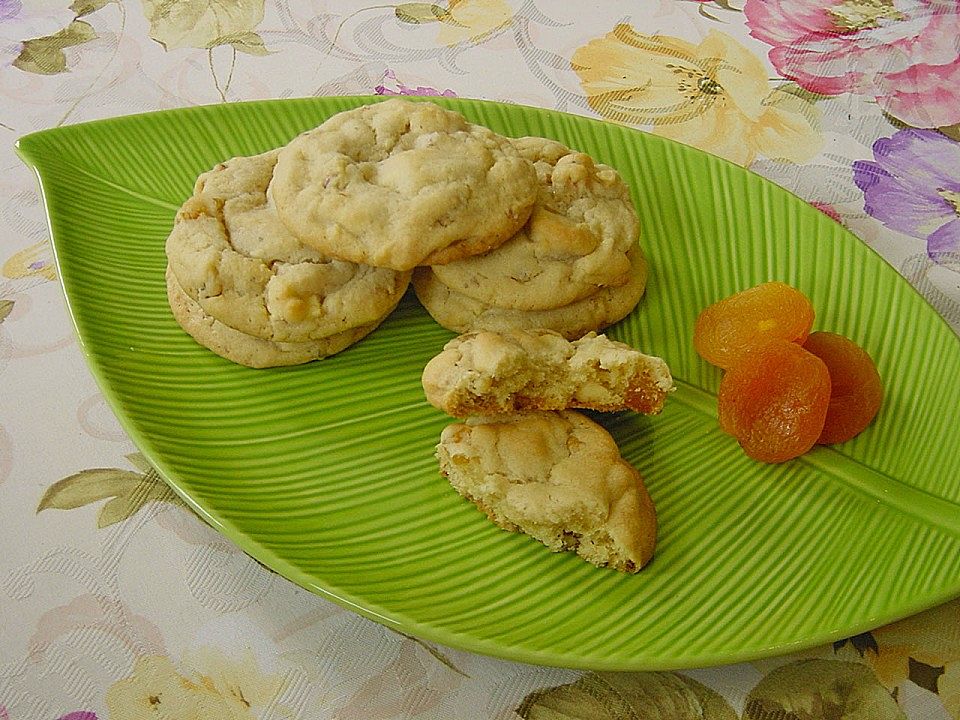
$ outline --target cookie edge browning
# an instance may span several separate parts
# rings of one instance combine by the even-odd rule
[[[187,294],[178,283],[175,275],[168,266],[165,275],[168,303],[174,318],[179,326],[198,344],[225,359],[250,368],[259,369],[303,364],[339,353],[364,338],[383,322],[389,314],[385,315],[378,321],[317,340],[298,343],[272,341],[243,333],[222,323],[204,312],[202,307]]]
[[[651,562],[654,556],[657,542],[658,526],[655,506],[640,472],[622,456],[614,439],[605,428],[579,413],[572,411],[518,413],[502,419],[508,422],[522,422],[525,416],[548,415],[573,417],[572,423],[592,428],[598,439],[611,454],[615,453],[618,460],[615,467],[626,475],[627,480],[635,491],[636,503],[637,533],[631,536],[633,543],[633,553],[627,548],[617,546],[614,536],[607,531],[608,539],[613,546],[610,560],[604,562],[597,552],[588,552],[583,542],[584,535],[563,531],[558,535],[552,534],[553,542],[542,533],[535,534],[498,512],[492,506],[463,487],[448,469],[456,465],[444,444],[444,437],[460,428],[470,427],[465,423],[453,423],[444,429],[435,452],[440,468],[440,473],[462,497],[471,502],[497,526],[504,530],[528,535],[544,545],[553,552],[571,551],[597,567],[606,567],[629,574],[637,573]],[[625,512],[618,505],[623,499],[623,495],[611,506],[607,521],[618,512]],[[497,422],[497,418],[491,418],[487,421]]]
[[[412,284],[419,301],[435,321],[443,327],[458,334],[483,330],[503,332],[515,329],[527,330],[540,329],[554,330],[570,341],[593,331],[598,332],[627,317],[639,303],[645,293],[649,270],[647,261],[640,247],[636,246],[629,251],[632,272],[628,282],[621,286],[600,288],[597,292],[567,305],[539,311],[521,311],[484,304],[457,292],[442,283],[428,266],[414,269]]]
[[[553,217],[597,239],[597,247],[584,255],[571,254],[567,263],[568,270],[606,245],[615,246],[609,253],[620,259],[638,243],[641,231],[639,216],[628,185],[620,173],[613,167],[596,161],[589,155],[547,138],[527,136],[513,139],[514,147],[537,168],[539,189],[532,213],[522,228],[494,249],[471,258],[462,258],[467,269],[478,261],[485,263],[497,257],[499,251],[525,234],[529,237],[537,217]],[[509,293],[511,286],[511,274],[518,271],[515,264],[506,265],[500,273],[485,264],[480,274],[487,277],[486,282],[477,284],[476,269],[466,271],[455,263],[423,263],[440,266],[435,269],[437,279],[455,291],[481,303],[491,304],[491,295],[481,291],[479,286],[489,283],[499,285],[504,282]],[[570,214],[577,200],[558,211],[557,200],[552,189],[554,174],[562,172],[557,165],[568,160],[576,164],[581,157],[589,164],[590,179],[584,183],[588,189],[580,192],[579,199],[590,198],[593,204],[591,217],[584,217],[577,221],[571,219]],[[563,304],[569,304],[589,296],[601,288],[619,286],[628,280],[629,268],[627,273],[621,271],[604,277],[602,282],[588,282],[584,280],[561,282],[565,294]],[[514,289],[510,302],[502,302],[502,307],[520,311],[541,311],[557,306],[528,291],[518,292]],[[606,187],[611,188],[619,197],[606,196],[594,186],[604,183],[603,176],[609,176]],[[614,232],[621,223],[628,225],[622,235]],[[549,171],[545,172],[542,166],[549,166]],[[601,233],[594,232],[599,224]]]
[[[291,268],[307,263],[270,260],[245,254],[236,248],[224,215],[225,203],[267,193],[266,189],[251,185],[235,195],[225,199],[207,191],[207,184],[220,179],[217,175],[242,165],[241,173],[261,163],[272,173],[279,148],[256,155],[231,157],[198,176],[192,193],[177,211],[174,224],[165,241],[167,261],[181,289],[209,315],[225,325],[245,334],[278,343],[299,343],[314,342],[377,322],[385,312],[389,313],[406,291],[412,273],[369,267],[355,267],[351,279],[332,293],[317,293],[325,312],[305,324],[278,317],[270,307],[269,295],[271,284],[283,273],[277,269],[283,266]],[[213,275],[194,285],[186,279],[195,280],[197,261],[215,268]],[[355,297],[349,315],[331,312],[326,306],[330,299],[339,297],[333,308],[348,304],[342,298]],[[208,282],[218,287],[218,294],[207,296],[203,292]],[[257,294],[245,295],[240,288],[260,286]],[[206,238],[208,242],[198,245],[196,238]]]

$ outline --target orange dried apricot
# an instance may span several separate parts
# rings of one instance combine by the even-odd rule
[[[817,443],[830,444],[845,442],[864,430],[874,418],[879,410],[883,396],[882,382],[871,357],[858,345],[846,337],[830,332],[815,332],[810,335],[804,344],[804,348],[821,359],[825,364],[830,374],[832,389],[824,426]]]
[[[802,343],[807,337],[814,319],[814,309],[809,299],[800,291],[782,282],[772,281],[758,285],[723,299],[704,309],[697,318],[694,330],[694,344],[697,351],[703,358],[714,365],[726,369],[734,365],[743,354],[752,348],[774,339]]]
[[[796,343],[781,339],[774,339],[743,354],[725,374],[720,384],[718,394],[718,415],[721,428],[736,438],[748,456],[762,462],[777,463],[797,457],[811,448],[821,435],[830,400],[831,382],[826,364],[819,358]]]

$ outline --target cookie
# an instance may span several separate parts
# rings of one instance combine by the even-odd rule
[[[276,342],[245,334],[222,323],[205,313],[202,307],[181,288],[169,266],[166,273],[166,282],[169,305],[176,321],[196,342],[224,358],[239,364],[254,368],[262,368],[302,364],[338,353],[355,343],[374,330],[382,320],[357,327],[318,340],[302,342]]]
[[[166,244],[168,262],[183,290],[211,317],[246,334],[278,342],[306,342],[334,335],[378,321],[397,304],[408,286],[410,274],[325,257],[297,240],[284,226],[267,200],[266,191],[276,164],[278,150],[259,155],[232,159],[199,176],[192,196],[182,205]]]
[[[472,417],[443,429],[437,451],[441,472],[461,495],[477,505],[499,528],[528,534],[555,551],[573,550],[590,563],[632,573],[642,568],[652,558],[657,532],[655,508],[638,471],[622,458],[615,441],[604,428],[580,414],[570,411],[538,412],[488,418]]]
[[[636,245],[639,235],[639,220],[626,183],[613,168],[594,162],[589,155],[573,151],[556,141],[528,136],[514,141],[522,155],[533,162],[540,182],[537,202],[527,224],[514,236],[492,251],[432,268],[436,277],[448,287],[475,300],[500,307],[529,311],[545,310],[574,302],[595,292],[601,287],[623,285],[628,279],[631,267],[626,253]]]
[[[645,291],[647,276],[647,263],[638,246],[627,253],[631,263],[631,275],[624,285],[605,287],[586,297],[564,306],[538,311],[525,311],[502,308],[483,303],[453,290],[439,280],[431,268],[416,268],[413,277],[413,284],[418,298],[430,314],[441,326],[458,333],[485,330],[500,332],[516,329],[551,329],[572,340],[581,337],[591,331],[598,331],[624,318],[637,304]]]
[[[570,408],[584,408],[600,411],[615,411],[630,409],[647,414],[659,413],[669,392],[674,388],[668,365],[660,358],[646,355],[623,343],[592,333],[572,342],[549,330],[513,330],[502,333],[480,331],[459,336],[446,344],[443,351],[429,361],[422,372],[422,384],[427,400],[435,407],[453,416],[504,414],[527,410],[560,410]]]
[[[492,249],[515,234],[527,221],[537,195],[537,174],[531,162],[521,156],[510,140],[484,127],[467,122],[463,116],[430,103],[395,99],[339,113],[318,127],[299,136],[281,150],[269,190],[281,219],[296,236],[326,255],[401,271],[422,264],[444,263]]]

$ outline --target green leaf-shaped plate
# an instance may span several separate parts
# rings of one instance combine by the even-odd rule
[[[422,366],[450,338],[409,295],[378,331],[338,356],[300,367],[257,371],[232,364],[197,346],[174,322],[165,302],[164,239],[196,176],[223,159],[274,148],[333,114],[375,98],[322,98],[203,107],[122,118],[40,132],[19,140],[19,153],[38,171],[67,302],[93,371],[132,439],[187,501],[251,555],[305,587],[392,627],[444,644],[530,662],[591,668],[638,669],[702,666],[780,653],[862,631],[960,595],[960,341],[947,325],[889,265],[827,216],[760,177],[702,152],[623,127],[555,112],[467,100],[441,102],[504,134],[551,136],[618,168],[632,185],[651,269],[648,293],[633,313],[608,334],[668,360],[680,387],[660,417],[614,414],[601,419],[646,478],[661,520],[657,557],[634,577],[594,567],[569,554],[553,554],[528,537],[501,531],[451,489],[438,472],[433,448],[448,419],[425,402],[419,382]],[[714,394],[721,375],[697,357],[690,338],[697,311],[726,294],[769,279],[788,281],[808,294],[817,309],[816,327],[851,336],[876,359],[888,395],[876,423],[854,440],[776,467],[754,463],[716,426]]]

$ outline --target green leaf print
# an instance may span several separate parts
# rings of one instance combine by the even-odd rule
[[[269,55],[270,51],[265,47],[263,39],[256,32],[246,32],[222,38],[217,44],[228,44],[238,51],[251,55],[262,56]]]
[[[262,21],[264,14],[264,0],[142,0],[144,14],[150,25],[149,36],[164,46],[168,51],[184,47],[206,49],[225,44],[233,44],[238,37],[241,43],[246,42],[250,48],[256,47],[257,42],[246,36],[254,34],[255,27]]]
[[[141,499],[133,495],[129,495],[121,494],[108,501],[101,509],[97,518],[97,527],[101,529],[121,521],[135,514],[144,503]]]
[[[10,300],[0,300],[0,324],[9,316],[13,309],[14,305],[14,301]]]
[[[938,128],[941,133],[954,140],[960,142],[960,123],[957,124]]]
[[[403,22],[413,24],[421,24],[435,22],[441,22],[453,25],[461,25],[454,18],[448,9],[435,4],[418,2],[404,3],[396,6],[395,13],[397,19]]]
[[[127,456],[143,473],[113,468],[102,468],[85,470],[62,479],[47,489],[38,504],[37,513],[48,509],[71,510],[110,498],[101,509],[97,519],[97,528],[103,528],[131,517],[147,503],[153,501],[165,502],[186,507],[184,503],[163,481],[140,454]]]
[[[83,21],[74,20],[67,27],[52,35],[24,41],[19,55],[13,60],[13,65],[22,71],[40,74],[50,75],[65,72],[67,68],[67,59],[63,49],[92,41],[98,37],[92,26]]]
[[[587,673],[574,683],[538,691],[528,695],[516,710],[517,714],[526,720],[737,720],[736,714],[724,698],[711,689],[684,675],[667,672],[649,672],[645,673]]]
[[[74,0],[68,8],[74,12],[77,18],[83,17],[93,13],[111,3],[115,0]]]
[[[39,503],[37,511],[52,509],[68,510],[75,509],[106,498],[120,495],[140,481],[141,476],[134,472],[117,469],[100,468],[80,471],[59,481],[47,489]]]
[[[128,461],[135,467],[145,474],[155,472],[155,470],[142,454],[138,452],[139,453],[132,453],[125,456]]]
[[[882,685],[870,667],[859,663],[820,659],[811,659],[794,662],[773,670],[752,689],[747,698],[743,720],[832,720],[836,718],[847,720],[906,720],[906,716],[891,695]]]

